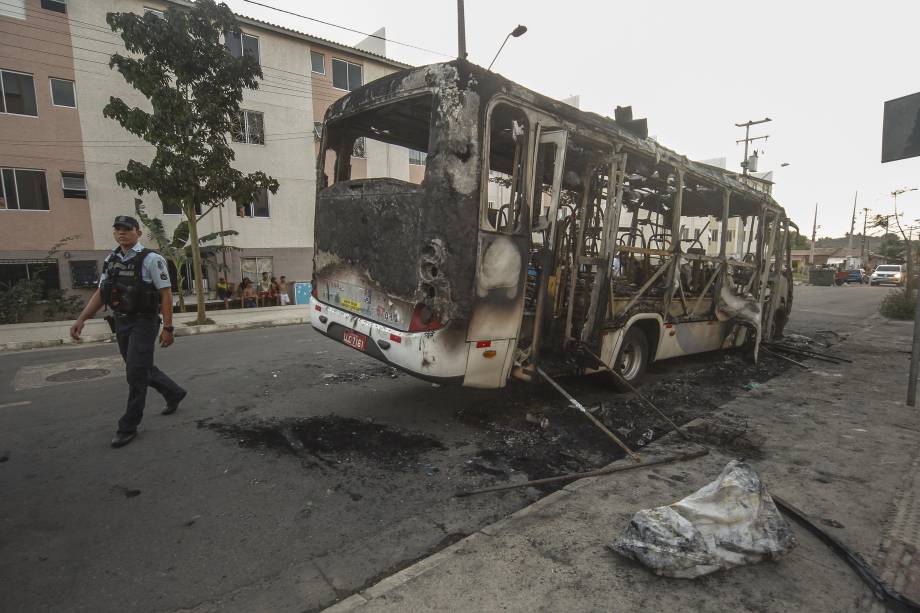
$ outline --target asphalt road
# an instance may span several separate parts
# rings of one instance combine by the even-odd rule
[[[318,609],[530,503],[541,493],[527,488],[499,496],[451,497],[456,490],[477,487],[498,479],[525,479],[545,470],[558,472],[604,462],[604,441],[575,417],[549,434],[532,435],[522,417],[521,399],[555,401],[546,391],[485,391],[437,387],[392,371],[301,326],[183,337],[172,348],[157,351],[157,364],[191,391],[176,415],[160,416],[163,401],[152,391],[140,436],[124,450],[107,447],[127,394],[116,348],[111,344],[0,355],[0,459],[0,559],[1,611],[301,611]],[[796,287],[795,310],[786,331],[808,334],[818,330],[853,331],[874,315],[885,288],[853,287],[837,288]],[[495,470],[502,453],[506,464],[519,469]]]

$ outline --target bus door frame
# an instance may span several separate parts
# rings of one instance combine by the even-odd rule
[[[530,194],[534,193],[538,179],[537,174],[538,150],[542,144],[555,144],[556,148],[549,210],[544,224],[533,225],[531,232],[546,230],[543,258],[537,293],[537,301],[533,322],[532,339],[529,358],[531,366],[535,369],[538,364],[543,315],[548,297],[549,276],[555,268],[555,235],[568,137],[568,131],[563,127],[554,127],[549,130],[544,130],[544,126],[538,122],[532,155]]]

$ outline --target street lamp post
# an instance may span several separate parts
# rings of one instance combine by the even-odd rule
[[[906,404],[912,407],[916,405],[916,390],[917,380],[920,369],[920,295],[916,302],[910,367],[909,372],[908,390]],[[913,250],[908,236],[904,234],[898,221],[896,203],[898,195],[917,190],[917,188],[901,188],[891,192],[894,202],[894,215],[906,243],[906,250],[908,267],[908,277],[905,287],[906,296],[909,300],[911,294]]]
[[[499,49],[495,55],[492,61],[488,66],[487,70],[491,70],[491,68],[510,37],[514,37],[516,38],[521,36],[527,32],[527,27],[523,25],[519,25],[507,35]]]

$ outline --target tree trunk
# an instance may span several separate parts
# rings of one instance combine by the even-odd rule
[[[189,222],[189,237],[192,254],[197,307],[197,312],[196,325],[204,325],[206,321],[205,306],[205,299],[201,274],[202,267],[201,262],[201,256],[197,228],[197,221],[195,210],[194,203],[190,203],[186,209],[186,215]]]

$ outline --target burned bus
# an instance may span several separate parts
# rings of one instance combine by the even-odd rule
[[[334,103],[326,113],[317,167],[312,326],[319,332],[411,374],[430,381],[484,388],[502,388],[512,376],[530,381],[537,369],[557,374],[612,368],[628,381],[639,381],[649,362],[701,352],[746,346],[755,357],[759,342],[780,333],[791,308],[790,235],[795,228],[772,196],[744,176],[692,161],[646,137],[639,122],[585,112],[532,91],[462,59],[394,73],[355,90]],[[393,158],[425,154],[424,172],[408,178],[387,171]],[[387,157],[370,172],[370,157],[360,157],[375,147]]]

